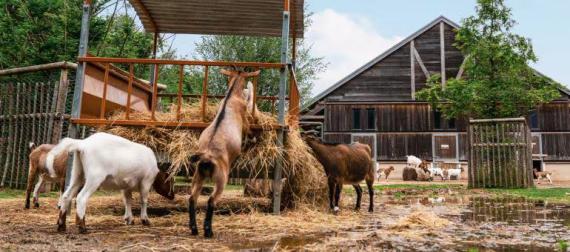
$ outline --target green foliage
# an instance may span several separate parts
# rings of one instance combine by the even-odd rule
[[[435,107],[443,112],[446,117],[451,118],[465,117],[482,118],[492,118],[525,116],[539,104],[549,102],[559,96],[558,84],[547,78],[542,76],[529,67],[528,63],[537,61],[530,39],[514,34],[511,30],[516,23],[512,18],[511,10],[505,6],[504,0],[478,0],[477,14],[463,20],[462,27],[457,31],[456,45],[466,57],[464,79],[450,78],[443,89],[440,76],[433,76],[428,82],[428,87],[418,92],[418,98],[429,102]]]
[[[558,241],[558,246],[560,250],[561,251],[563,252],[568,251],[569,246],[567,241],[566,241],[560,240],[562,241]]]
[[[281,38],[234,36],[203,36],[201,40],[197,44],[196,50],[199,57],[205,60],[237,61],[258,62],[280,62]],[[297,47],[296,74],[298,86],[303,101],[307,101],[315,79],[318,74],[326,69],[326,64],[322,58],[311,56],[310,51],[311,47],[306,44],[304,40],[298,38]],[[258,83],[258,95],[277,95],[279,87],[279,70],[274,70],[270,71],[264,70],[260,76]],[[212,71],[211,92],[218,94],[223,93],[227,85],[227,78],[213,72]]]

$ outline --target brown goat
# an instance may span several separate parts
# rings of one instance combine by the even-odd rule
[[[373,212],[374,205],[373,202],[374,167],[374,163],[371,158],[371,149],[367,144],[355,143],[349,145],[345,144],[330,144],[324,143],[319,139],[313,136],[306,136],[304,139],[314,152],[316,157],[323,166],[328,179],[329,195],[329,199],[330,207],[335,213],[339,211],[339,200],[343,184],[352,184],[357,194],[357,200],[355,209],[359,211],[362,194],[362,189],[359,183],[364,180],[366,181],[370,197],[369,212]]]
[[[29,155],[29,170],[27,183],[25,208],[30,209],[30,196],[36,177],[40,177],[35,186],[33,196],[33,202],[35,207],[39,207],[39,202],[38,195],[41,187],[44,182],[55,182],[59,183],[60,193],[63,193],[65,182],[65,176],[67,168],[67,161],[68,157],[67,153],[57,156],[54,160],[54,167],[56,178],[50,176],[46,168],[46,161],[47,153],[56,145],[48,144],[43,144],[34,149],[35,144],[31,143],[30,144],[31,153]]]
[[[382,174],[384,174],[386,182],[387,180],[388,182],[388,178],[391,173],[395,170],[394,166],[390,166],[387,168],[381,168],[378,170],[377,179],[379,181],[381,180]]]
[[[191,194],[189,200],[189,224],[192,235],[197,235],[198,231],[196,221],[196,204],[205,178],[212,178],[215,184],[215,188],[211,196],[208,201],[206,215],[204,223],[204,236],[208,238],[213,236],[212,225],[212,221],[214,209],[221,196],[224,188],[228,180],[229,172],[232,164],[241,152],[241,148],[244,134],[248,133],[248,108],[253,109],[248,103],[248,99],[249,95],[244,95],[244,88],[246,78],[259,75],[259,71],[250,73],[233,71],[222,70],[223,74],[230,76],[229,90],[223,100],[215,118],[211,124],[201,133],[198,144],[198,152],[190,157],[191,163],[196,165],[196,169],[193,176]],[[254,90],[247,90],[251,93]]]

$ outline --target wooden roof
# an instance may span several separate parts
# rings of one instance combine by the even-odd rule
[[[263,36],[281,37],[282,21],[284,6],[284,0],[129,0],[136,11],[146,31],[151,32],[187,34],[230,35]],[[294,19],[295,29],[291,28],[291,34],[294,30],[297,38],[303,38],[303,12],[304,0],[291,0],[291,18]]]

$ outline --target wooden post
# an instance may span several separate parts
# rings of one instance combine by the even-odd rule
[[[184,65],[180,65],[179,70],[179,79],[177,93],[177,113],[176,115],[177,121],[180,121],[181,117],[182,97],[182,87],[184,76]]]
[[[103,93],[101,99],[101,105],[99,118],[101,119],[105,119],[107,92],[107,91],[109,79],[110,64],[106,62],[105,67],[104,82],[103,89]]]
[[[410,43],[410,65],[411,73],[410,71],[411,81],[411,99],[414,100],[415,100],[415,66],[414,53],[413,53],[415,49],[414,41],[413,39]]]
[[[445,52],[445,26],[444,22],[440,22],[440,46],[441,66],[441,79],[442,87],[445,88],[446,84],[446,71]]]
[[[68,77],[68,68],[62,68],[60,72],[59,86],[57,96],[56,108],[55,110],[57,118],[57,125],[55,125],[53,135],[52,133],[52,138],[51,142],[56,144],[61,137],[64,120],[63,115],[65,112],[65,106],[67,98],[67,93],[69,84]]]
[[[206,111],[207,107],[208,91],[208,78],[209,68],[208,66],[204,66],[204,78],[202,87],[201,106],[201,117],[203,122],[206,122]]]
[[[128,120],[130,119],[131,101],[131,98],[133,90],[132,90],[134,75],[134,66],[131,62],[131,64],[129,64],[129,76],[127,94],[126,114],[125,116],[127,121]]]
[[[158,77],[159,73],[158,69],[158,65],[155,65],[154,69],[153,80],[153,89],[152,93],[151,110],[151,120],[156,120],[155,115],[157,107],[158,99],[157,100],[158,90]]]

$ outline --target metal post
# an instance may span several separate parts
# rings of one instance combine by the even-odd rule
[[[281,149],[284,145],[283,141],[284,139],[284,131],[282,127],[285,125],[285,96],[287,85],[288,65],[283,66],[280,70],[279,95],[278,120],[280,127],[277,132],[277,146]],[[286,64],[288,59],[289,33],[289,20],[290,16],[289,7],[289,0],[285,0],[285,6],[283,14],[282,32],[281,55],[281,63]],[[281,200],[281,193],[282,189],[281,182],[282,162],[277,161],[275,167],[273,186],[273,214],[280,214]]]
[[[82,96],[84,76],[84,72],[86,64],[85,62],[77,65],[76,76],[73,99],[71,117],[74,118],[79,118],[81,111]],[[85,0],[83,4],[83,11],[82,15],[81,28],[79,50],[79,57],[85,57],[87,53],[88,49],[89,27],[90,12],[91,4],[91,0]],[[71,176],[71,172],[73,161],[73,157],[68,159],[65,182],[65,187],[67,190]],[[70,124],[68,133],[68,137],[74,138],[78,138],[79,127],[78,125]]]

